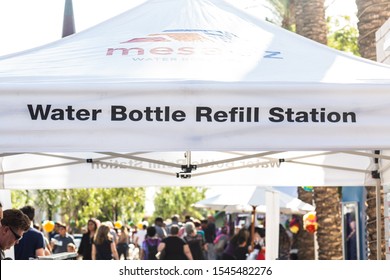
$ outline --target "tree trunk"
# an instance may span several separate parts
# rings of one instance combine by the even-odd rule
[[[367,223],[366,227],[367,231],[367,247],[369,252],[368,257],[369,260],[377,260],[377,240],[376,217],[377,219],[376,210],[376,186],[371,187],[366,187],[367,194],[366,201],[367,206],[366,211],[367,219]],[[383,194],[383,187],[381,190],[381,234],[382,238],[381,247],[381,258],[382,260],[386,259],[386,246],[384,236],[384,204],[383,200],[384,192]]]
[[[327,27],[326,23],[325,16],[324,0],[296,0],[296,11],[297,33],[315,41],[327,45]]]
[[[318,260],[343,260],[342,239],[341,214],[341,204],[339,187],[314,187],[314,198],[316,210],[318,227],[317,234],[318,248],[319,246],[318,255]]]
[[[356,0],[356,3],[358,10],[357,16],[359,21],[358,22],[359,37],[358,41],[359,51],[362,57],[376,61],[376,43],[375,34],[377,30],[381,27],[390,16],[390,2],[387,0]]]
[[[383,25],[390,16],[390,2],[387,0],[356,0],[356,4],[358,9],[357,15],[358,19],[359,40],[358,38],[359,51],[362,57],[376,61],[376,41],[375,34],[379,28]],[[377,259],[377,238],[376,221],[377,217],[376,212],[376,187],[366,187],[367,196],[366,200],[367,206],[366,210],[367,220],[367,237],[368,259],[372,260]],[[382,189],[381,202],[381,229],[384,230],[383,207],[383,191]],[[382,241],[381,243],[382,247],[381,258],[384,259],[385,253],[385,244],[384,235],[382,235]]]

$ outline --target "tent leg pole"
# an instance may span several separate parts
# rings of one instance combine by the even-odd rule
[[[253,207],[252,214],[251,232],[251,251],[255,250],[254,249],[254,241],[255,225],[256,208],[256,206],[251,206]]]
[[[381,260],[381,238],[382,240],[381,231],[381,183],[379,179],[377,180],[376,181],[376,221],[377,241],[377,260]]]

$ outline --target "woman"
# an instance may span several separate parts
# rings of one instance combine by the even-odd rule
[[[204,251],[207,251],[207,245],[205,242],[205,240],[202,235],[197,232],[195,225],[193,222],[187,222],[185,225],[186,236],[183,238],[187,243],[190,249],[192,256],[194,260],[204,260]]]
[[[222,255],[222,259],[225,260],[229,260],[246,259],[246,255],[248,251],[247,245],[247,241],[249,237],[249,232],[246,228],[242,228],[234,235],[233,235],[225,249]]]
[[[156,236],[156,228],[153,226],[149,226],[151,227],[147,227],[145,239],[144,240],[141,247],[140,258],[140,259],[147,260],[157,260],[156,255],[158,251],[158,247],[161,241],[161,239]]]
[[[110,233],[110,228],[106,225],[102,224],[98,229],[95,235],[92,246],[92,259],[95,260],[109,260],[113,259],[117,260],[119,259],[115,244],[112,237]]]
[[[170,235],[162,240],[158,247],[158,252],[160,252],[161,253],[164,249],[164,258],[162,259],[171,260],[193,260],[193,258],[189,247],[187,243],[182,239],[178,236],[179,228],[177,225],[172,225],[171,228]]]
[[[124,256],[124,260],[126,260],[128,259],[129,249],[129,244],[130,240],[128,228],[126,226],[122,226],[120,235],[119,235],[117,247],[118,255],[120,259],[122,255]]]
[[[83,260],[92,260],[92,247],[93,239],[100,224],[100,222],[96,219],[92,218],[88,221],[87,226],[87,232],[83,234],[79,247],[78,252],[79,256],[81,256]]]

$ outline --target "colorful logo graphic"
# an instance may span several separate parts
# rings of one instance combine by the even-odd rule
[[[150,34],[145,37],[133,38],[120,43],[144,43],[151,42],[149,43],[160,42],[213,42],[217,41],[230,42],[237,37],[233,33],[215,30],[189,29],[175,29],[171,30],[165,30],[159,33],[154,34]]]

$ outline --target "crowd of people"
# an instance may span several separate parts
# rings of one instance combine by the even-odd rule
[[[143,221],[133,228],[127,225],[114,225],[111,221],[101,222],[95,218],[89,219],[82,236],[80,243],[76,246],[75,238],[69,233],[67,225],[59,221],[55,223],[54,229],[48,233],[34,227],[34,222],[35,209],[31,206],[26,206],[20,209],[5,210],[2,214],[0,230],[0,237],[1,259],[4,259],[4,251],[14,246],[15,260],[23,260],[36,259],[40,257],[67,252],[76,255],[75,259],[86,260],[202,260],[265,260],[265,229],[256,227],[254,237],[250,236],[250,230],[244,227],[236,228],[232,232],[228,226],[216,227],[213,215],[203,220],[194,219],[188,216],[181,222],[178,215],[174,215],[167,224],[161,216],[156,218],[151,226],[147,221]]]

